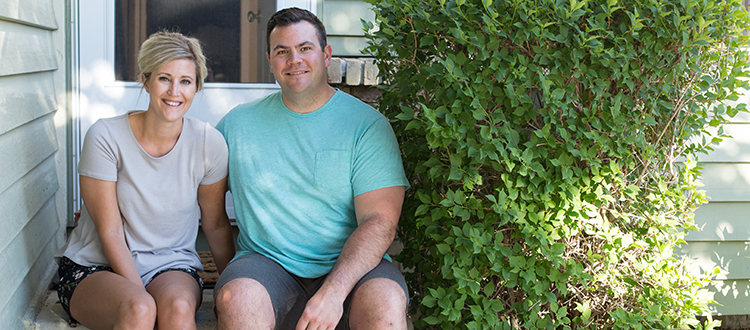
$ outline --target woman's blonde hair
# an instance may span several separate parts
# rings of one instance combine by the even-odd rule
[[[185,36],[178,32],[159,31],[153,34],[142,44],[138,57],[138,62],[140,73],[145,76],[147,81],[150,77],[151,73],[161,66],[171,61],[179,59],[188,59],[193,60],[196,70],[196,83],[197,91],[201,90],[207,73],[206,60],[201,48],[200,42],[194,38]]]

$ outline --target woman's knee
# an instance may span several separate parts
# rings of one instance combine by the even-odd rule
[[[193,315],[197,309],[198,303],[194,297],[187,295],[175,295],[171,297],[166,297],[157,302],[157,308],[159,313],[166,312],[171,314],[186,315]]]
[[[154,324],[157,313],[157,307],[155,301],[149,294],[144,291],[142,294],[133,294],[122,300],[117,311],[121,322],[117,323],[141,323]]]

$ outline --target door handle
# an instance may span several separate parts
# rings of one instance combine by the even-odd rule
[[[247,16],[247,20],[250,22],[252,22],[257,19],[259,21],[261,20],[262,16],[259,10],[257,14],[252,11],[248,11]]]

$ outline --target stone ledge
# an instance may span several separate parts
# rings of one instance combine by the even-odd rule
[[[330,65],[327,69],[328,81],[331,84],[344,84],[348,86],[373,86],[381,84],[382,81],[379,76],[379,70],[373,58],[340,58],[336,57],[331,59]]]

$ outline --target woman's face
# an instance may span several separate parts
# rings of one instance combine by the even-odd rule
[[[144,87],[146,91],[150,96],[149,111],[152,111],[156,116],[165,121],[173,122],[181,119],[188,110],[197,91],[196,74],[196,70],[195,63],[189,59],[177,59],[169,62],[163,65],[152,72],[150,78],[147,80],[142,76]]]

